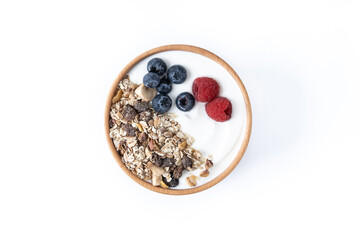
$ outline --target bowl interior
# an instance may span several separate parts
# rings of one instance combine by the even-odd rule
[[[240,160],[247,146],[249,140],[251,129],[251,108],[247,93],[240,79],[231,67],[225,62],[217,56],[206,50],[192,46],[182,45],[169,45],[150,50],[142,54],[129,63],[121,72],[116,79],[112,87],[107,100],[105,112],[105,131],[107,140],[114,157],[124,171],[128,175],[139,184],[151,190],[162,193],[175,195],[195,193],[206,189],[216,184],[229,174],[235,167]],[[118,83],[125,75],[129,74],[130,80],[136,83],[141,83],[143,75],[146,74],[146,64],[152,57],[158,57],[163,59],[167,63],[168,67],[175,64],[180,64],[187,68],[188,76],[187,80],[181,85],[174,85],[172,91],[169,95],[174,100],[179,93],[186,91],[191,92],[192,81],[197,77],[204,76],[208,76],[216,79],[219,83],[221,88],[220,95],[229,98],[233,105],[233,112],[232,117],[229,121],[222,123],[215,122],[206,115],[204,103],[196,103],[194,109],[187,113],[181,112],[176,108],[174,103],[170,111],[175,113],[182,127],[182,130],[195,138],[194,148],[199,150],[203,153],[212,154],[214,159],[214,166],[210,171],[209,177],[199,179],[198,186],[194,188],[189,188],[182,180],[176,189],[167,189],[156,187],[149,183],[140,179],[131,173],[125,166],[121,160],[109,136],[109,128],[108,124],[111,101]],[[197,176],[199,172],[193,172]],[[181,178],[186,179],[186,175]]]

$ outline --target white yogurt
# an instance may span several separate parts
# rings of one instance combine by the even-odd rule
[[[198,186],[214,179],[226,169],[234,159],[240,148],[245,136],[246,116],[246,109],[244,100],[240,89],[235,81],[231,76],[222,66],[210,59],[198,54],[180,51],[169,51],[153,55],[139,62],[129,73],[130,80],[136,83],[142,83],[143,76],[147,73],[147,64],[149,60],[155,57],[163,59],[166,63],[168,68],[173,65],[178,64],[184,66],[187,71],[187,78],[184,83],[178,85],[173,83],[173,88],[169,95],[173,101],[173,105],[169,112],[175,113],[177,117],[176,119],[180,124],[183,131],[193,137],[195,141],[192,147],[200,151],[203,155],[212,154],[214,166],[210,171],[209,177],[198,179]],[[210,77],[216,80],[220,86],[220,95],[229,99],[232,104],[232,115],[231,119],[225,122],[217,122],[207,116],[205,109],[205,103],[196,102],[194,108],[188,112],[183,112],[177,109],[175,102],[176,97],[183,92],[188,92],[192,93],[192,83],[198,77]],[[177,189],[184,189],[189,187],[186,183],[185,179],[190,172],[184,171]],[[191,173],[198,175],[202,170],[197,170]]]

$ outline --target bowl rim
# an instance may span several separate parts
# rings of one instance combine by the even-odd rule
[[[179,44],[173,44],[157,47],[149,50],[139,55],[126,65],[118,75],[112,85],[106,100],[105,111],[105,134],[108,145],[113,156],[123,171],[133,180],[144,187],[155,192],[171,195],[184,195],[196,193],[207,189],[215,185],[221,181],[233,171],[242,158],[248,145],[250,138],[252,126],[252,115],[251,106],[248,94],[244,85],[240,78],[230,65],[213,53],[205,49],[191,45]],[[152,184],[139,178],[128,169],[122,161],[120,156],[117,152],[112,140],[109,135],[110,128],[109,125],[109,118],[112,99],[116,90],[118,84],[135,65],[144,59],[152,55],[162,52],[166,52],[167,51],[184,51],[199,54],[208,58],[218,63],[228,71],[239,87],[243,96],[246,108],[246,124],[245,137],[237,154],[234,159],[226,169],[214,179],[206,183],[196,187],[187,189],[174,189],[158,187],[153,186]]]

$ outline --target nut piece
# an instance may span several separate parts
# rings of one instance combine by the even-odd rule
[[[112,102],[113,104],[119,101],[120,101],[121,97],[122,97],[122,93],[121,89],[119,89],[114,97],[113,96]]]
[[[197,180],[196,176],[192,175],[186,178],[186,180],[188,185],[192,187],[196,186],[197,182]]]
[[[152,153],[150,151],[148,147],[146,147],[145,150],[145,154],[147,158],[151,158],[152,157]]]
[[[166,173],[165,172],[164,169],[161,168],[154,165],[153,163],[149,162],[148,161],[147,167],[151,170],[152,174],[152,185],[155,186],[160,186],[162,179],[162,174]]]
[[[186,145],[187,145],[186,141],[183,141],[183,142],[179,144],[179,149],[181,150],[185,149]]]
[[[193,157],[198,160],[201,158],[201,155],[199,151],[194,151],[193,153]]]
[[[207,177],[209,175],[209,171],[207,169],[202,172],[200,174],[201,177]]]
[[[145,180],[150,181],[151,179],[151,174],[145,176]],[[150,173],[151,173],[151,172],[150,171]]]
[[[146,101],[150,101],[155,97],[157,93],[156,89],[146,87],[146,86],[143,85],[145,84],[141,84],[135,91],[135,92],[142,100]]]
[[[148,146],[151,151],[156,150],[158,150],[158,147],[153,139],[151,139],[148,144]]]
[[[213,162],[212,161],[207,159],[205,165],[205,169],[207,170],[212,167],[213,167]]]

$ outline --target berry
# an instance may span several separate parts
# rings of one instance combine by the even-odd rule
[[[199,77],[194,80],[192,88],[193,93],[196,100],[200,102],[208,102],[212,100],[218,96],[219,92],[219,86],[217,82],[213,79],[208,77]]]
[[[232,105],[230,101],[227,98],[223,97],[218,97],[213,100],[209,102],[205,105],[206,112],[210,118],[214,119],[215,121],[222,122],[229,120],[231,118],[232,110]]]
[[[148,72],[152,72],[158,74],[159,76],[163,75],[166,71],[167,67],[165,62],[162,59],[158,58],[153,58],[148,62],[147,67]]]
[[[160,76],[155,73],[150,72],[145,75],[144,74],[143,81],[144,85],[147,87],[151,88],[155,88],[160,82]]]
[[[167,95],[161,94],[157,94],[152,101],[152,105],[155,111],[162,114],[170,110],[172,103],[172,102],[171,98]]]
[[[172,89],[172,85],[170,81],[166,78],[166,77],[165,75],[162,79],[161,77],[160,83],[156,88],[156,89],[159,93],[168,94]]]
[[[185,68],[183,66],[179,65],[174,65],[168,69],[167,76],[170,81],[175,84],[180,84],[184,82],[187,77],[187,73]]]
[[[169,187],[174,187],[178,186],[179,182],[179,179],[177,179],[173,177],[172,177],[171,181],[168,182],[166,178],[164,177],[162,177],[162,181]]]
[[[179,94],[176,99],[176,106],[177,106],[179,110],[184,111],[189,111],[194,107],[195,103],[195,99],[193,95],[191,93],[187,92],[182,92],[184,93]]]

